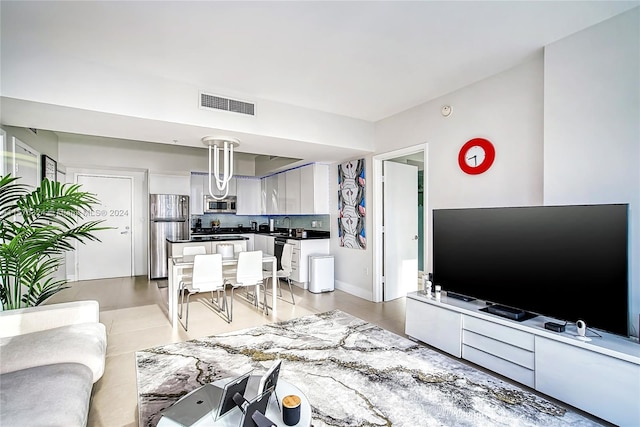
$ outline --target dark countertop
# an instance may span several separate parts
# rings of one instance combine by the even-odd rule
[[[167,242],[172,243],[183,243],[198,242],[221,241],[229,241],[246,240],[250,239],[247,237],[236,235],[198,235],[193,237],[190,239],[183,239],[177,240],[171,239],[167,239]]]
[[[307,233],[307,238],[295,237],[295,228],[292,236],[288,235],[287,229],[276,229],[275,232],[261,231],[252,230],[248,228],[230,227],[222,227],[218,228],[202,228],[199,230],[191,229],[192,241],[205,241],[204,237],[223,237],[219,235],[226,235],[232,233],[255,234],[277,237],[286,237],[287,239],[300,240],[326,239],[330,238],[330,232],[325,231],[305,230]]]

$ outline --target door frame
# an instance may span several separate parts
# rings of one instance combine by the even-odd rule
[[[0,156],[0,176],[4,176],[8,173],[5,173],[5,168],[9,169],[9,161],[7,147],[7,143],[6,141],[7,137],[6,132],[2,129],[0,129],[0,149],[2,154]]]
[[[423,205],[425,214],[428,210],[428,195],[427,191],[428,171],[428,142],[389,152],[377,155],[372,158],[373,174],[374,213],[373,217],[374,241],[374,277],[372,297],[374,302],[383,302],[383,282],[384,260],[383,252],[384,246],[384,235],[383,184],[382,180],[383,174],[383,161],[421,152],[423,152],[423,160],[425,166],[423,176],[423,192],[424,200]],[[423,230],[424,234],[423,245],[423,256],[427,258],[428,239],[427,237],[429,228],[426,225],[428,214],[423,215]],[[423,265],[427,265],[424,259]]]
[[[130,227],[131,233],[130,272],[130,277],[135,277],[135,240],[134,235],[135,203],[135,182],[134,177],[125,175],[108,174],[104,173],[80,172],[74,172],[73,183],[77,185],[79,176],[87,176],[105,178],[117,178],[129,180],[131,195],[129,203],[131,207],[131,225]],[[78,258],[76,255],[74,261],[75,266],[74,270],[75,280],[79,280],[79,265]],[[74,252],[77,253],[81,243],[76,242]]]

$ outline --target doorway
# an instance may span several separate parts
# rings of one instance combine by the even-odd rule
[[[388,161],[410,164],[415,164],[418,168],[418,176],[422,178],[421,182],[416,182],[416,200],[422,200],[422,205],[414,211],[417,227],[414,232],[418,235],[419,248],[418,253],[423,257],[417,264],[427,266],[427,241],[426,234],[427,226],[424,222],[427,214],[420,215],[420,210],[427,212],[427,198],[423,189],[427,187],[427,175],[424,165],[428,165],[428,144],[426,143],[379,155],[373,157],[373,174],[375,199],[374,204],[374,264],[375,278],[373,286],[373,302],[380,302],[385,301],[385,278],[388,271],[398,271],[399,267],[385,264],[399,262],[391,257],[385,256],[385,246],[401,245],[401,241],[404,237],[384,232],[386,225],[393,222],[394,211],[390,209],[385,216],[384,201],[384,186],[383,182],[384,170],[384,163]],[[418,290],[418,269],[415,267],[415,278],[401,279],[410,281],[404,284],[406,291]],[[384,238],[395,240],[391,245]]]
[[[96,233],[101,241],[97,242],[90,241],[77,245],[76,258],[76,274],[77,280],[86,280],[119,277],[129,277],[133,275],[133,237],[132,228],[133,206],[133,177],[89,174],[78,173],[75,177],[75,182],[82,185],[82,190],[95,194],[101,203],[89,213],[88,219],[106,221],[101,225],[110,228]]]

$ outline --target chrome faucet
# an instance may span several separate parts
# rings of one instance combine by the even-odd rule
[[[292,231],[290,227],[291,221],[290,217],[286,216],[283,220],[283,223],[288,220],[288,226],[286,227],[288,231],[288,234],[291,235],[291,231]]]

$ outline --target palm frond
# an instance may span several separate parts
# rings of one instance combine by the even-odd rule
[[[54,294],[67,287],[66,280],[53,278],[64,259],[61,255],[65,252],[74,250],[74,242],[83,243],[100,240],[95,232],[111,228],[100,225],[105,221],[99,220],[84,221],[88,213],[100,204],[95,194],[81,191],[80,184],[63,184],[45,179],[37,189],[30,191],[28,186],[16,182],[18,178],[7,175],[0,179],[0,269],[0,299],[3,309],[10,309],[38,305]]]

